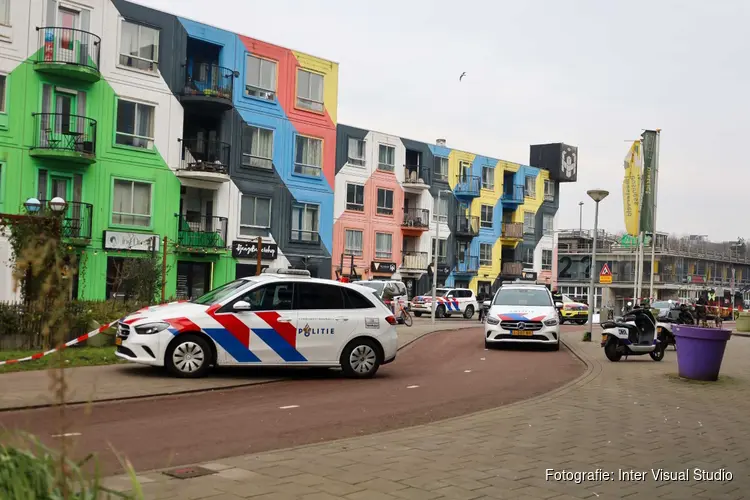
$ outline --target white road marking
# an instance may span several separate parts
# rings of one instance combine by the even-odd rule
[[[283,410],[287,409],[292,409],[297,408],[300,406],[298,405],[290,405],[286,406],[282,406],[278,408]]]
[[[487,359],[483,357],[484,358],[481,358],[479,359],[483,361]]]
[[[464,373],[469,373],[472,371],[470,370],[464,370]]]
[[[406,387],[408,388],[406,389],[412,389],[419,388],[419,385],[411,385]]]
[[[55,438],[66,437],[73,437],[80,436],[83,434],[75,432],[73,433],[69,433],[53,435],[51,437]]]

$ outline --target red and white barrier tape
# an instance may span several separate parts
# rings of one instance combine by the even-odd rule
[[[85,341],[94,336],[105,331],[120,320],[116,320],[108,324],[100,326],[99,328],[76,338],[64,344],[58,348],[53,349],[26,357],[13,360],[0,361],[0,366],[14,364],[32,360],[36,360],[58,351]]]

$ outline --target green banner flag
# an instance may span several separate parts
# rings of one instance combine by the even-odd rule
[[[640,231],[650,233],[654,231],[653,224],[655,194],[654,190],[655,182],[656,167],[655,162],[657,161],[656,154],[656,149],[657,131],[646,130],[642,135],[644,166],[642,181],[642,189],[640,219]]]

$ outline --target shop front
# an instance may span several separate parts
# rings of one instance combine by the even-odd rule
[[[397,264],[393,262],[371,261],[370,271],[371,277],[373,279],[392,279],[397,269]]]
[[[234,241],[232,244],[232,257],[236,259],[235,272],[236,279],[249,276],[254,276],[258,274],[259,261],[258,258],[258,242],[252,241]],[[278,246],[276,243],[262,242],[260,249],[260,272],[270,267],[276,267],[279,257]]]

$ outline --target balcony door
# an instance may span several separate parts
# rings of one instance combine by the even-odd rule
[[[67,92],[56,89],[55,93],[54,110],[54,130],[56,135],[61,136],[69,136],[76,133],[76,124],[72,115],[75,115],[77,94]]]
[[[57,21],[57,25],[60,29],[57,38],[57,60],[72,63],[78,63],[75,53],[77,36],[77,30],[81,29],[80,14],[78,11],[60,6],[58,9]]]

